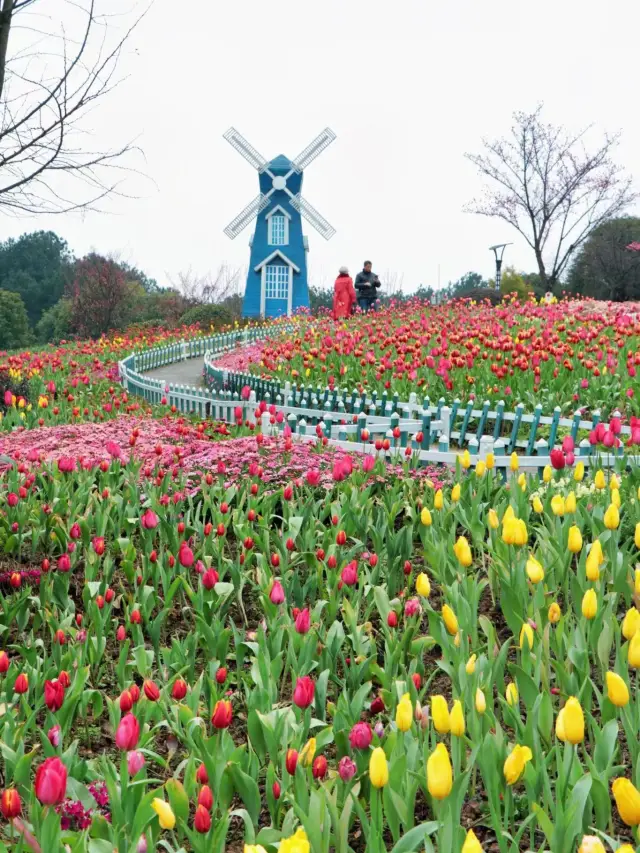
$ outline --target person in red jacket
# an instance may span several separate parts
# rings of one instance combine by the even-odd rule
[[[348,268],[343,266],[339,271],[339,275],[336,280],[334,286],[333,313],[333,318],[337,320],[351,315],[353,307],[356,302],[356,295],[352,279],[349,275]]]

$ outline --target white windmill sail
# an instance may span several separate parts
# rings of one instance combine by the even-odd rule
[[[251,221],[269,204],[269,198],[264,194],[260,193],[257,197],[252,200],[229,224],[224,230],[225,234],[233,240],[246,226]]]
[[[336,139],[336,135],[331,129],[327,127],[292,161],[293,169],[299,173],[304,169],[323,151]]]
[[[292,197],[290,202],[293,207],[301,213],[326,240],[328,240],[336,233],[336,229],[307,201],[299,193]]]
[[[238,132],[235,128],[231,127],[223,136],[250,164],[260,172],[265,171],[268,165],[267,160]]]

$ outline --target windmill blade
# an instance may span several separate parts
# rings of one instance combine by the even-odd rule
[[[336,229],[307,201],[299,193],[290,200],[291,205],[303,215],[327,241],[336,233]]]
[[[324,150],[336,139],[336,134],[329,128],[325,128],[292,162],[294,170],[299,173],[305,168]]]
[[[258,214],[268,206],[269,200],[265,194],[261,193],[249,203],[229,224],[223,231],[229,238],[234,239]]]
[[[264,172],[268,164],[267,160],[238,132],[235,128],[231,127],[223,136],[252,166],[260,172]]]

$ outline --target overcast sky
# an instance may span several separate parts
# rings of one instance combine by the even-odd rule
[[[146,155],[138,164],[148,179],[130,178],[125,188],[133,197],[112,199],[108,213],[0,219],[3,239],[33,229],[53,229],[67,240],[74,252],[116,252],[163,283],[183,269],[204,273],[221,265],[246,266],[251,227],[231,242],[222,229],[258,192],[257,174],[221,136],[233,125],[268,159],[280,153],[293,157],[326,125],[336,131],[337,139],[305,172],[303,194],[338,231],[328,243],[308,225],[311,279],[329,284],[342,263],[355,273],[365,257],[373,259],[375,271],[402,276],[405,291],[454,280],[470,269],[489,277],[494,272],[489,244],[512,241],[504,261],[526,271],[535,269],[531,251],[519,235],[502,222],[462,213],[463,205],[479,193],[480,183],[463,153],[479,151],[481,138],[508,133],[513,110],[530,110],[543,100],[547,120],[575,129],[594,122],[599,131],[624,131],[616,158],[639,178],[640,122],[638,107],[640,4],[637,0],[617,0],[606,7],[591,0],[484,0],[456,0],[450,4],[422,0],[187,0],[156,0],[133,36],[121,67],[127,78],[85,122],[97,145],[135,139]],[[43,0],[55,20],[61,0]],[[134,0],[110,0],[110,8],[130,8]]]

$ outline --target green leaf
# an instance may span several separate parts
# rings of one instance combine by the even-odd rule
[[[113,844],[111,841],[102,839],[93,839],[89,841],[88,853],[112,853],[113,849]]]
[[[436,821],[431,821],[420,824],[408,831],[395,845],[392,849],[391,853],[412,853],[422,845],[427,837],[434,834],[438,829],[440,824]]]
[[[228,764],[227,769],[231,776],[235,788],[238,794],[241,798],[255,825],[258,825],[261,801],[259,789],[255,780],[242,771],[237,764]]]
[[[189,800],[183,785],[179,780],[172,778],[165,783],[165,787],[167,792],[170,804],[177,818],[181,819],[182,821],[187,822],[189,817]]]
[[[539,804],[534,802],[532,805],[532,809],[536,816],[538,823],[544,834],[550,847],[554,842],[554,828],[549,817],[543,808]]]
[[[578,834],[582,834],[584,819],[584,814],[587,802],[592,785],[592,777],[588,774],[580,779],[573,788],[570,796],[565,818],[566,822],[566,829],[565,842],[570,845],[572,841]]]

